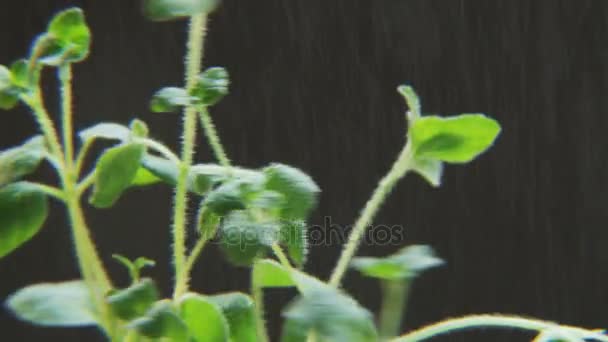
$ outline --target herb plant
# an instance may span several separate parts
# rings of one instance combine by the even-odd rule
[[[269,341],[264,321],[263,290],[275,287],[296,287],[300,295],[283,311],[282,341],[419,341],[458,330],[480,327],[520,328],[539,332],[537,341],[608,341],[607,337],[596,331],[514,316],[480,315],[451,319],[398,336],[409,285],[419,273],[443,263],[428,246],[408,246],[386,258],[354,257],[361,237],[394,187],[409,172],[417,173],[434,187],[440,186],[444,164],[467,164],[491,146],[501,130],[498,123],[482,114],[447,116],[423,115],[419,98],[411,87],[404,84],[397,89],[407,103],[407,133],[404,146],[390,170],[380,181],[359,217],[328,282],[303,272],[308,250],[306,239],[306,218],[314,208],[320,190],[311,177],[294,167],[274,162],[259,170],[234,166],[219,140],[209,109],[229,93],[229,73],[221,67],[201,68],[207,17],[217,5],[217,0],[146,0],[143,5],[146,16],[157,21],[185,18],[189,19],[185,83],[184,87],[165,87],[154,94],[149,105],[152,112],[164,113],[183,112],[182,150],[177,154],[151,136],[145,122],[136,118],[127,125],[103,122],[74,134],[72,122],[72,67],[88,57],[91,35],[82,10],[72,7],[53,16],[46,31],[34,39],[29,56],[6,67],[0,64],[0,109],[11,109],[20,102],[28,106],[40,128],[39,134],[0,153],[0,257],[5,256],[31,239],[41,229],[48,214],[48,199],[58,200],[65,205],[82,280],[37,284],[18,290],[5,301],[17,318],[42,326],[96,326],[111,341]],[[103,266],[83,214],[83,199],[96,208],[110,208],[130,187],[142,187],[161,182],[175,188],[171,226],[174,276],[173,294],[163,299],[152,280],[140,274],[155,262],[142,257],[133,260],[114,255],[130,274],[131,284],[125,288],[116,288]],[[189,288],[190,271],[209,239],[215,238],[232,264],[251,268],[251,293],[198,294]],[[373,315],[340,288],[340,283],[349,266],[382,282],[384,298],[377,329]],[[39,79],[48,68],[57,72],[61,99],[61,120],[54,120],[44,105]],[[193,162],[194,144],[199,124],[215,155],[218,164]],[[51,164],[60,179],[56,186],[22,180],[43,162]],[[83,170],[92,146],[101,139],[114,144],[101,153],[91,171]],[[186,222],[189,199],[198,199],[196,222]],[[197,234],[196,244],[188,249],[186,245],[186,234]]]

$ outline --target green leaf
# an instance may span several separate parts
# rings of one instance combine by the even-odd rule
[[[292,279],[290,271],[286,269],[281,265],[273,260],[267,259],[256,260],[253,269],[253,282],[260,287],[291,287],[297,285]]]
[[[99,159],[96,166],[96,177],[94,185],[94,189],[89,201],[94,206],[98,208],[106,208],[110,207],[117,201],[120,196],[132,183],[136,175],[145,152],[145,146],[135,143],[117,146],[106,150]]]
[[[219,216],[225,216],[230,212],[236,210],[241,210],[246,208],[245,197],[250,192],[247,184],[238,179],[227,182],[210,192],[208,194],[205,199],[204,205],[209,210]]]
[[[189,341],[189,336],[188,329],[186,325],[174,310],[172,304],[169,300],[163,300],[154,304],[154,306],[147,312],[145,316],[136,319],[130,322],[127,327],[135,330],[140,334],[146,337],[153,338],[167,338],[171,341]]]
[[[219,306],[206,297],[195,294],[187,294],[180,298],[179,306],[179,310],[181,318],[189,329],[191,335],[196,342],[209,342],[228,341],[230,332],[228,323]]]
[[[140,167],[137,171],[133,180],[131,184],[133,186],[146,186],[158,183],[162,181],[161,179],[151,172],[145,168],[144,167]]]
[[[421,107],[419,98],[415,91],[411,86],[405,85],[400,85],[397,89],[399,93],[403,96],[409,108],[408,117],[410,121],[414,121],[421,117],[422,113],[421,112]]]
[[[8,110],[14,108],[19,100],[18,94],[15,90],[13,84],[13,78],[9,69],[2,65],[0,65],[0,109]]]
[[[0,188],[0,258],[8,254],[32,238],[41,228],[48,214],[48,203],[46,195],[40,192],[32,183],[24,182],[18,182]]]
[[[129,128],[123,125],[115,123],[100,123],[86,129],[80,131],[78,135],[82,141],[85,141],[95,139],[102,139],[123,141],[127,141],[132,133]]]
[[[185,89],[174,87],[165,87],[156,92],[153,96],[150,103],[150,109],[152,112],[159,113],[175,112],[181,107],[188,106],[191,102],[191,98],[188,94]]]
[[[432,248],[425,245],[414,245],[403,248],[393,255],[384,258],[364,257],[355,258],[350,265],[359,271],[363,274],[370,277],[390,280],[405,279],[410,279],[416,277],[422,272],[430,268],[436,267],[444,264],[444,261],[436,256]]]
[[[300,269],[306,261],[308,251],[307,230],[307,226],[306,222],[299,220],[294,221],[286,221],[282,222],[281,233],[281,244],[287,247],[287,252],[290,258]]]
[[[210,211],[205,207],[203,201],[203,205],[200,206],[197,216],[197,224],[198,231],[202,238],[211,239],[217,230],[221,220],[221,217]]]
[[[19,290],[8,298],[6,303],[8,308],[20,319],[36,325],[49,326],[66,327],[89,326],[97,324],[94,308],[90,298],[90,294],[84,282],[80,281],[70,281],[58,283],[44,283],[32,285]]]
[[[13,85],[22,89],[26,89],[30,87],[31,81],[31,76],[29,72],[28,60],[24,59],[19,59],[11,64],[10,69],[12,77],[12,81]]]
[[[147,138],[149,133],[149,129],[145,122],[142,122],[144,121],[137,119],[133,119],[135,120],[132,120],[129,126],[130,130],[130,134],[132,137],[143,138]]]
[[[371,313],[361,306],[353,299],[342,292],[323,283],[310,288],[307,292],[292,303],[283,313],[286,320],[281,341],[286,342],[305,342],[310,331],[314,333],[318,341],[355,342],[364,342],[377,341],[378,337]]]
[[[435,116],[428,116],[418,119],[410,128],[410,137],[415,156],[419,158],[431,158],[452,163],[465,163],[472,160],[491,146],[500,132],[500,126],[496,121],[481,114],[464,114],[447,118]]]
[[[209,13],[215,9],[219,3],[219,0],[143,0],[143,8],[144,14],[148,19],[156,21],[162,21],[191,16],[201,13]]]
[[[274,221],[262,222],[256,221],[247,211],[237,210],[226,215],[221,225],[220,246],[226,255],[229,261],[238,266],[249,266],[259,257],[266,253],[268,247],[278,240],[280,226]]]
[[[197,102],[206,106],[210,106],[215,104],[228,94],[229,90],[229,76],[227,71],[221,67],[212,67],[200,74],[195,85],[190,94],[197,99]]]
[[[265,189],[278,192],[284,195],[286,202],[281,214],[284,219],[305,219],[308,215],[310,211],[316,204],[318,193],[321,191],[314,181],[310,177],[300,170],[283,164],[273,164],[262,170],[266,176],[266,180]]]
[[[91,38],[91,33],[85,21],[84,15],[81,9],[77,8],[71,8],[60,12],[53,17],[47,29],[47,34],[53,39],[56,46],[52,49],[57,51],[46,57],[44,63],[52,65],[58,65],[64,62],[79,62],[83,60],[88,56]]]
[[[145,278],[127,288],[115,291],[107,297],[107,301],[113,313],[122,320],[131,320],[144,315],[159,298],[158,291],[154,283],[151,279]]]
[[[140,273],[143,268],[155,266],[155,261],[144,257],[139,257],[133,261],[132,261],[125,257],[117,254],[113,254],[112,257],[120,263],[127,268],[133,284],[139,281]]]
[[[257,331],[255,319],[254,301],[248,296],[241,293],[234,292],[206,297],[209,301],[219,306],[228,322],[229,325],[231,341],[246,342],[254,342],[258,341],[257,336]]]
[[[164,158],[151,155],[145,155],[142,161],[142,166],[164,182],[173,186],[175,186],[177,182],[177,178],[179,173],[178,165],[174,162],[170,160]]]
[[[36,170],[41,162],[44,158],[46,151],[46,145],[42,136],[36,136],[29,139],[21,145],[0,152],[0,187],[18,180],[30,174]]]
[[[434,187],[439,187],[441,184],[441,179],[443,172],[443,162],[435,159],[425,158],[414,158],[411,167],[412,170],[420,175],[428,182]]]

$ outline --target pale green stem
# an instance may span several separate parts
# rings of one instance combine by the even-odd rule
[[[96,176],[96,169],[92,171],[80,181],[76,188],[78,196],[79,196],[89,187],[95,182]]]
[[[61,201],[65,201],[65,195],[63,191],[62,190],[55,187],[43,184],[37,183],[32,183],[38,190]]]
[[[217,131],[208,111],[207,107],[201,107],[200,110],[200,117],[202,126],[204,130],[206,136],[216,158],[222,166],[229,168],[231,163],[219,138]]]
[[[277,257],[282,266],[283,266],[289,270],[292,270],[293,268],[288,258],[285,254],[281,247],[276,242],[271,245],[271,248],[273,252]]]
[[[386,280],[382,282],[383,297],[379,319],[379,328],[380,336],[384,338],[390,338],[398,335],[402,321],[403,312],[405,308],[409,286],[409,280]]]
[[[366,230],[371,223],[380,208],[395,185],[407,172],[411,168],[412,156],[408,143],[402,151],[390,170],[379,183],[372,195],[370,199],[366,204],[360,216],[357,220],[346,244],[329,280],[329,284],[335,287],[339,286],[352,258],[353,257]]]
[[[143,144],[149,148],[157,152],[169,160],[179,165],[180,161],[178,156],[174,154],[171,150],[162,144],[154,140],[147,138],[136,138],[135,141]]]
[[[188,287],[186,279],[185,286],[176,286],[184,281],[180,278],[184,276],[183,268],[184,269],[186,258],[186,249],[185,245],[186,235],[187,191],[188,172],[192,163],[196,131],[196,108],[191,105],[184,110],[181,161],[176,187],[174,199],[173,234],[173,259],[175,270],[175,284],[173,298],[179,298]],[[194,86],[198,75],[200,73],[203,53],[203,42],[206,26],[206,14],[199,14],[194,16],[190,20],[190,25],[187,49],[186,68],[186,88],[189,92]]]
[[[251,291],[254,303],[255,315],[257,330],[258,341],[263,342],[269,342],[269,337],[264,317],[265,317],[264,298],[262,287],[258,284],[253,277],[251,282],[252,286]]]
[[[479,328],[508,328],[535,331],[541,332],[550,329],[556,329],[571,333],[578,337],[592,339],[603,342],[608,342],[608,336],[582,328],[567,326],[560,326],[555,323],[546,321],[525,318],[517,316],[508,316],[483,314],[450,319],[430,325],[406,334],[392,340],[390,342],[417,342],[458,331]]]
[[[61,85],[62,107],[62,129],[64,153],[66,167],[66,171],[68,170],[73,171],[74,155],[73,132],[72,86],[72,68],[70,63],[67,63],[59,67],[58,74]],[[73,174],[69,174],[68,177],[76,177],[77,175]]]
[[[82,146],[81,146],[77,155],[75,163],[74,172],[77,176],[79,176],[81,172],[89,150],[92,145],[93,145],[94,139],[88,139],[84,141]]]

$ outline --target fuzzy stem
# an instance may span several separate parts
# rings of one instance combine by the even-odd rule
[[[402,150],[402,151],[390,170],[379,183],[356,222],[347,242],[329,280],[329,284],[337,288],[348,267],[350,262],[356,251],[363,235],[378,211],[395,185],[407,172],[410,168],[412,160],[412,156],[408,143]]]
[[[206,107],[200,108],[200,118],[202,126],[208,141],[211,147],[216,158],[222,166],[226,167],[230,167],[231,163],[219,138],[217,131],[208,111]]]
[[[187,106],[184,112],[183,124],[181,162],[176,187],[174,199],[173,232],[173,259],[175,271],[175,284],[173,298],[177,298],[183,294],[188,288],[186,279],[186,286],[178,286],[178,284],[183,283],[184,270],[186,259],[186,249],[185,245],[186,233],[187,191],[187,181],[189,169],[192,163],[196,131],[196,108],[193,106]],[[186,77],[185,75],[186,88],[189,92],[194,86],[196,81],[196,76],[200,73],[203,54],[203,43],[206,27],[206,14],[199,14],[194,16],[190,20],[190,26],[187,46],[186,69]]]
[[[43,104],[41,95],[39,90],[36,90],[33,96],[22,97],[23,101],[30,107],[39,126],[49,146],[51,155],[56,159],[59,167],[59,173],[63,178],[63,171],[65,168],[65,160],[62,148],[54,125],[50,118],[50,117]]]
[[[406,303],[409,286],[409,282],[406,280],[386,280],[382,282],[383,296],[381,309],[379,317],[379,328],[380,336],[384,338],[388,338],[396,336],[399,334],[404,309]]]
[[[393,342],[417,342],[441,335],[448,334],[457,331],[478,328],[509,328],[536,331],[541,332],[548,329],[556,329],[571,333],[582,338],[596,339],[597,341],[608,342],[608,336],[582,328],[566,326],[560,326],[555,323],[546,321],[532,319],[516,316],[507,316],[483,314],[485,315],[474,315],[458,318],[448,319],[411,332],[390,341]]]
[[[73,131],[72,86],[72,68],[70,63],[67,63],[59,67],[58,71],[58,75],[61,85],[62,109],[62,126],[63,144],[65,155],[66,170],[73,170],[74,156]],[[69,174],[70,177],[76,177],[76,175]]]

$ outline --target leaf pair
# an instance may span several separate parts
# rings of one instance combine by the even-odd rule
[[[359,271],[366,276],[386,280],[393,280],[410,279],[414,278],[424,271],[431,268],[443,265],[443,260],[437,257],[431,247],[424,245],[415,245],[405,247],[394,254],[384,258],[368,257],[358,257],[353,259],[351,266]]]
[[[301,296],[291,303],[282,315],[286,318],[281,339],[284,342],[294,342],[307,341],[308,336],[312,333],[318,341],[358,341],[365,342],[377,340],[377,334],[371,313],[346,294],[328,285],[313,277],[299,271],[286,269],[281,265],[271,260],[259,260],[255,265],[253,271],[253,280],[258,287],[297,287]]]
[[[470,162],[490,147],[500,132],[500,126],[496,121],[481,114],[463,114],[451,117],[429,116],[422,116],[420,102],[418,97],[413,88],[403,85],[397,89],[405,99],[409,107],[408,118],[409,122],[408,139],[413,157],[411,169],[418,173],[434,186],[440,186],[443,167],[443,162],[460,164]]]
[[[215,104],[228,94],[229,80],[228,72],[223,67],[213,67],[206,70],[198,76],[194,87],[189,92],[185,89],[176,87],[166,87],[161,89],[154,94],[150,103],[150,111],[157,113],[175,112],[182,107],[193,105],[211,106]]]

